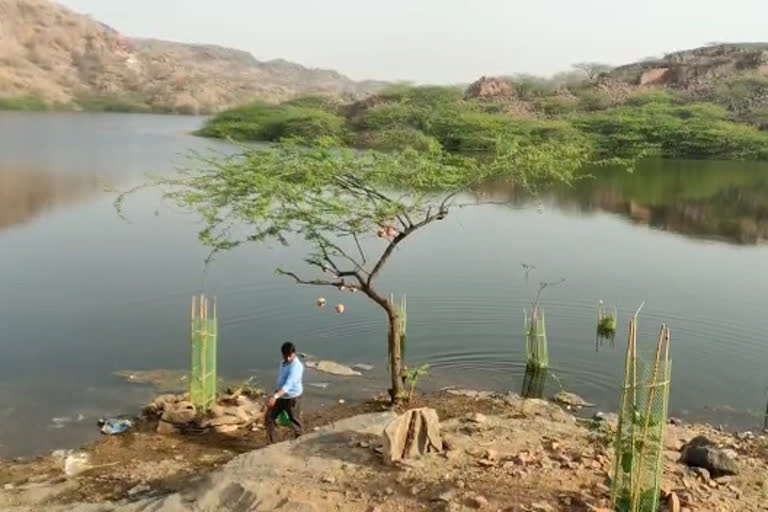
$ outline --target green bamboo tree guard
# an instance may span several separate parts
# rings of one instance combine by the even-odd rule
[[[525,321],[526,349],[526,368],[533,370],[540,370],[548,367],[548,353],[546,329],[544,314],[539,307],[535,305],[532,310],[530,316],[524,309]]]
[[[201,295],[193,297],[191,311],[191,361],[190,384],[190,396],[192,402],[200,412],[208,411],[215,404],[217,387],[217,340],[218,336],[217,315],[217,307],[215,297],[212,302],[208,297]]]
[[[669,356],[670,331],[662,324],[657,342],[654,362],[647,366],[637,357],[637,313],[630,322],[627,352],[625,360],[624,376],[615,446],[614,474],[611,497],[613,509],[618,512],[654,512],[658,510],[660,484],[663,468],[664,436],[667,422],[668,404],[671,363]]]

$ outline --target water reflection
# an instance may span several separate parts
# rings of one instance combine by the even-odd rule
[[[103,182],[95,177],[75,176],[63,174],[54,174],[38,169],[0,167],[0,230],[6,229],[29,222],[45,212],[57,208],[85,200],[103,190]]]
[[[756,162],[727,162],[651,160],[643,162],[633,173],[610,169],[590,169],[590,177],[578,181],[571,187],[560,187],[544,196],[559,208],[584,212],[604,211],[618,214],[636,223],[692,237],[722,240],[735,244],[752,245],[764,243],[768,238],[768,164]],[[532,200],[516,187],[495,183],[477,192],[476,197],[482,200],[502,200],[516,206]]]
[[[547,379],[547,369],[538,369],[530,367],[527,367],[525,372],[521,394],[522,397],[527,398],[534,398],[539,399],[543,398],[545,386]]]

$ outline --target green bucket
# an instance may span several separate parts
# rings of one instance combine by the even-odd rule
[[[286,411],[281,411],[277,418],[277,424],[280,426],[287,427],[285,426],[290,426],[292,422],[290,416],[288,415]]]

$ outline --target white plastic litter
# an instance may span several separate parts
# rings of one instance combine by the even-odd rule
[[[90,460],[87,453],[72,453],[65,458],[64,463],[64,473],[69,477],[73,477],[78,475],[91,468]]]

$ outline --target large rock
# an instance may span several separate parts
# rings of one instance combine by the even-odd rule
[[[361,372],[355,370],[347,366],[332,361],[321,360],[317,361],[309,361],[305,362],[305,366],[312,369],[323,372],[339,376],[362,376]]]
[[[422,408],[410,410],[393,420],[384,430],[383,436],[385,461],[389,464],[405,459],[418,457],[425,454],[443,451],[443,445],[440,434],[439,419],[436,410],[429,408]]]
[[[568,406],[576,408],[590,407],[594,407],[594,404],[588,402],[578,395],[561,390],[553,397],[553,401],[562,405]]]
[[[697,467],[707,469],[713,478],[717,478],[721,476],[738,474],[739,470],[736,459],[732,454],[725,450],[715,447],[710,440],[703,436],[698,436],[683,446],[680,461],[681,462],[691,467]]]
[[[197,414],[195,406],[190,401],[181,401],[174,404],[166,404],[165,409],[161,417],[163,421],[175,424],[186,424],[192,422],[195,418]]]
[[[506,81],[499,78],[482,76],[482,77],[470,85],[467,89],[465,94],[467,98],[484,98],[501,96],[506,97],[512,97],[516,96],[516,92],[512,86]]]

